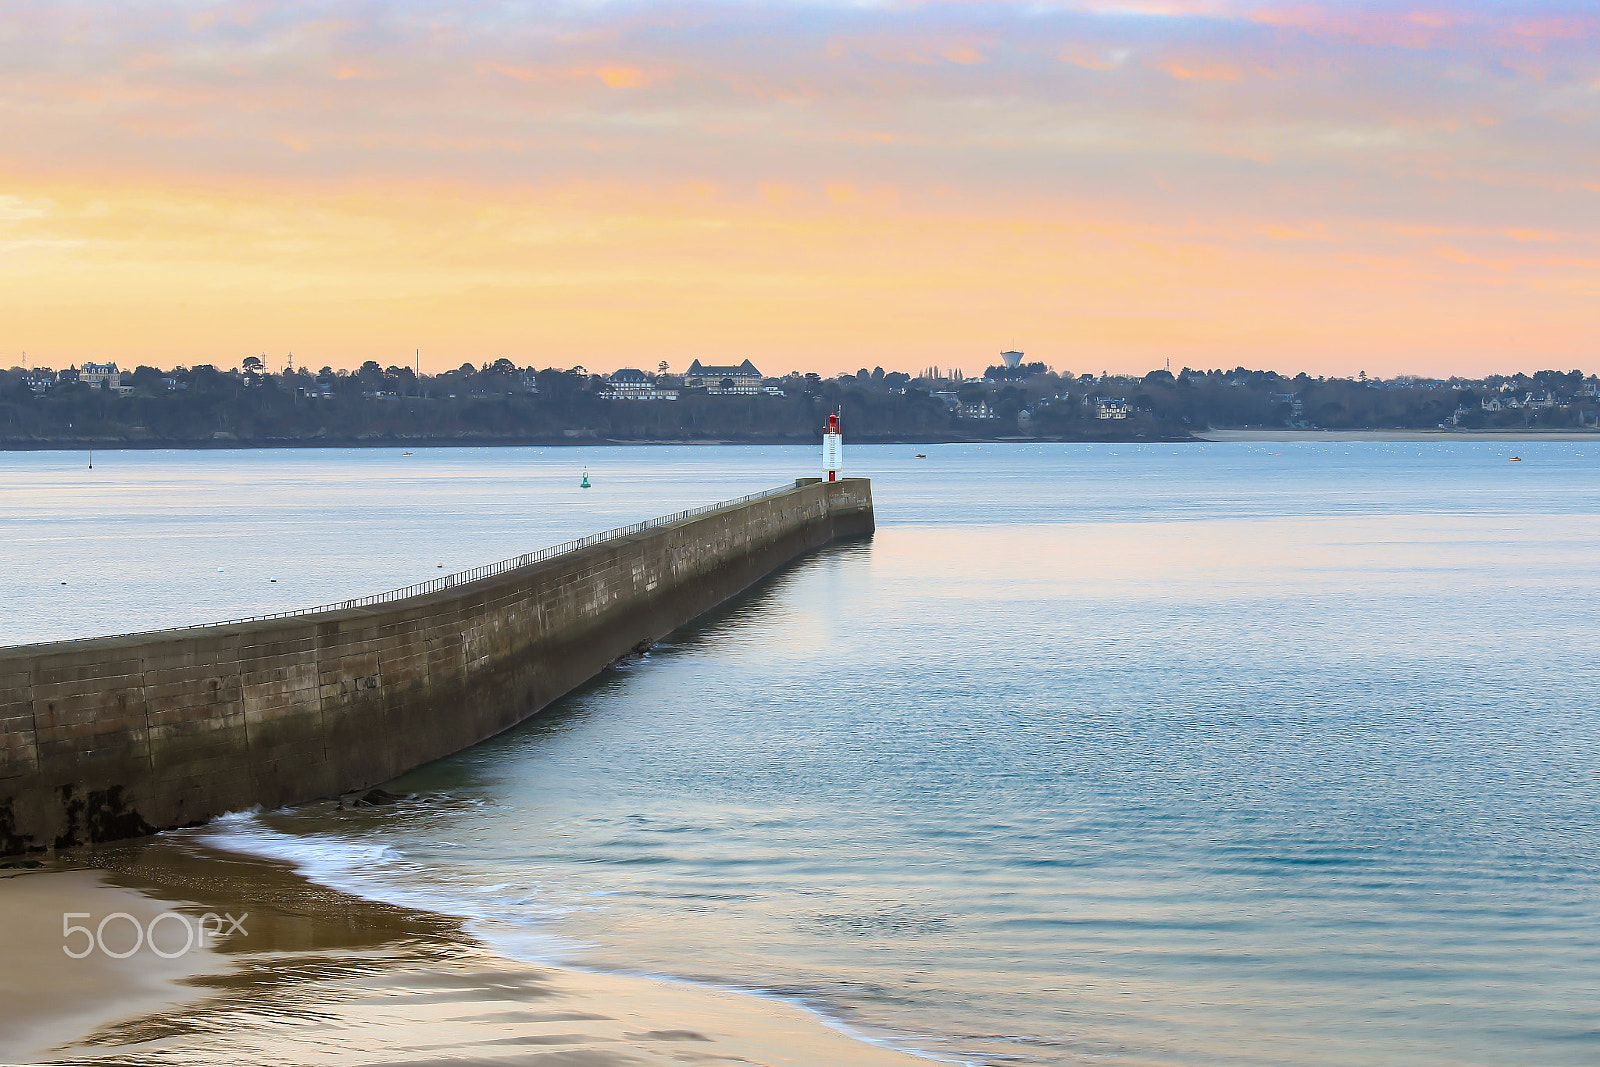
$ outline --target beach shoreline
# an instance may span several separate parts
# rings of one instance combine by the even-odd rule
[[[0,977],[0,1063],[209,1064],[242,1057],[259,1064],[522,1063],[531,1052],[563,1054],[552,1063],[601,1067],[717,1059],[759,1065],[833,1064],[842,1067],[911,1067],[929,1060],[845,1032],[800,1006],[748,993],[653,977],[598,973],[520,961],[500,955],[466,932],[459,919],[368,901],[317,885],[276,861],[221,852],[182,838],[160,837],[84,853],[0,879],[0,901],[9,933],[4,977]],[[242,931],[169,961],[145,947],[120,960],[97,951],[74,960],[62,952],[62,913],[87,914],[91,927],[110,914],[128,915],[146,926],[158,915],[174,911],[193,920],[208,912],[242,917]]]

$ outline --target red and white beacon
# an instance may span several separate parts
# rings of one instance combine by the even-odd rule
[[[842,437],[837,413],[830,413],[827,427],[823,439],[823,464],[826,475],[826,480],[830,482],[837,481],[842,465]]]

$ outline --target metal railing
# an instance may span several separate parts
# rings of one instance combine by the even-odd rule
[[[142,636],[186,630],[214,628],[304,616],[381,604],[449,589],[606,542],[620,539],[651,529],[670,525],[721,509],[741,505],[794,490],[798,486],[792,483],[760,492],[693,508],[583,537],[509,559],[373,595],[306,608],[221,621],[110,635],[114,637]]]

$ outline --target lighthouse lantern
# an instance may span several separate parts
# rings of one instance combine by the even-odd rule
[[[828,426],[823,439],[823,462],[827,481],[836,481],[842,468],[842,436],[840,432],[838,416],[835,412],[829,415]]]

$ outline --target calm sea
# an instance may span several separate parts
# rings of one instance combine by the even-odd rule
[[[852,447],[849,467],[874,479],[878,536],[817,553],[513,732],[390,785],[419,797],[391,808],[332,813],[326,805],[232,817],[200,833],[210,842],[292,860],[313,878],[369,896],[467,915],[481,936],[515,955],[696,980],[794,998],[862,1034],[971,1064],[1595,1065],[1600,1048],[1600,442],[1281,443],[1280,444]],[[813,448],[596,449],[124,453],[0,455],[4,633],[13,642],[241,615],[364,594],[813,472]]]

